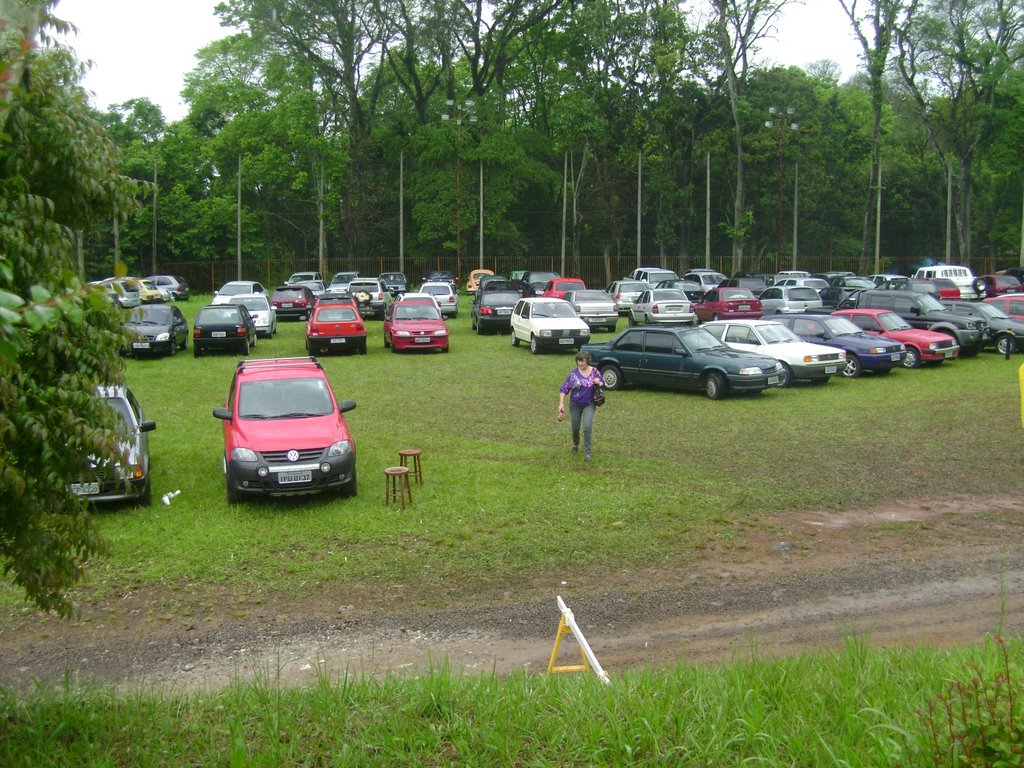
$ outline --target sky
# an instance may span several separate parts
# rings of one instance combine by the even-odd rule
[[[95,63],[83,82],[85,89],[93,94],[95,106],[100,109],[135,98],[146,97],[161,107],[166,121],[171,122],[183,118],[188,110],[180,98],[185,75],[195,67],[195,52],[210,42],[230,34],[232,30],[221,26],[213,11],[218,0],[60,0],[55,10],[55,15],[77,26],[80,32],[67,39],[81,60],[90,60]],[[850,34],[849,22],[836,0],[804,0],[803,4],[787,5],[776,39],[766,41],[762,47],[761,64],[795,65],[804,68],[815,61],[830,59],[840,62],[843,78],[853,76],[858,66],[859,46]]]

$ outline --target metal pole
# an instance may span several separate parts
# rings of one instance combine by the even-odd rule
[[[563,174],[563,195],[562,218],[561,251],[560,274],[565,276],[566,255],[567,205],[568,175],[568,150],[566,149],[564,153]],[[1024,229],[1022,229],[1022,259],[1024,259]]]
[[[404,146],[400,152],[400,179],[399,202],[399,271],[404,273],[405,270],[404,265]]]
[[[797,268],[798,246],[798,218],[799,196],[799,161],[795,159],[794,191],[793,206],[793,224],[792,247],[792,268],[795,272]]]
[[[242,280],[242,255],[241,206],[242,174],[242,153],[238,153],[238,160],[237,184],[236,195],[236,249],[237,279]]]
[[[158,270],[157,257],[157,246],[158,224],[157,220],[158,208],[158,174],[157,159],[154,155],[153,162],[153,192],[152,215],[152,231],[151,254],[151,274],[156,274]]]
[[[705,239],[705,268],[711,269],[711,162],[710,151],[706,152],[706,184]]]
[[[952,222],[952,197],[953,193],[952,172],[952,166],[947,164],[947,195],[946,228],[945,251],[945,263],[950,263],[951,259],[951,244]]]
[[[484,175],[482,157],[479,161],[479,268],[484,269]]]
[[[637,187],[636,220],[636,235],[637,239],[636,250],[636,268],[642,267],[641,260],[641,241],[642,237],[641,226],[642,185],[642,149],[638,154]]]
[[[875,262],[874,273],[878,275],[881,271],[880,262],[880,229],[881,209],[882,187],[882,169],[880,161],[878,167],[878,187],[876,199],[875,256]]]

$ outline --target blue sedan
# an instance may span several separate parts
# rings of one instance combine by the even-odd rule
[[[722,399],[730,390],[757,393],[769,387],[781,387],[785,379],[783,366],[774,359],[729,348],[703,328],[652,326],[637,326],[621,332],[607,342],[583,345],[583,349],[592,354],[591,364],[600,371],[607,389],[616,390],[628,383],[701,390],[712,400]]]
[[[763,318],[784,324],[805,341],[844,349],[847,355],[845,367],[841,369],[842,375],[848,378],[858,378],[865,369],[885,374],[901,364],[907,350],[903,343],[868,334],[846,318],[829,315],[797,314],[793,315],[770,315]]]

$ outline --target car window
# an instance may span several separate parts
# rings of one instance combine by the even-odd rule
[[[725,335],[724,341],[728,343],[757,344],[757,339],[753,335],[750,329],[745,326],[730,326]]]
[[[614,345],[614,349],[621,351],[634,351],[638,352],[642,350],[642,333],[635,330],[629,330],[619,337]]]
[[[355,310],[350,307],[330,307],[321,309],[316,316],[318,321],[327,322],[334,322],[351,321],[356,320]]]
[[[280,379],[243,382],[240,388],[238,403],[238,413],[241,418],[265,419],[326,416],[333,412],[333,404],[325,381],[318,378]]]
[[[816,300],[820,298],[816,291],[810,288],[802,287],[797,287],[790,289],[789,296],[791,300],[804,301]]]
[[[683,345],[692,353],[705,350],[720,349],[725,345],[706,330],[698,329],[687,334],[683,339]]]
[[[1009,314],[1024,314],[1024,301],[1010,301],[1009,303],[1008,310]]]
[[[824,338],[825,334],[824,328],[815,321],[807,319],[798,318],[793,321],[793,330],[797,335],[805,337]]]
[[[664,332],[647,331],[645,335],[645,351],[653,353],[670,354],[675,348],[677,341],[675,334]]]

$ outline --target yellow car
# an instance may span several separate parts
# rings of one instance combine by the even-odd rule
[[[478,289],[479,282],[481,278],[489,276],[494,276],[495,273],[491,270],[487,269],[475,269],[470,272],[466,286],[466,292],[469,294],[475,294]]]
[[[135,278],[125,278],[134,285],[139,294],[141,303],[146,304],[161,303],[165,301],[164,294],[152,283],[146,280]]]

